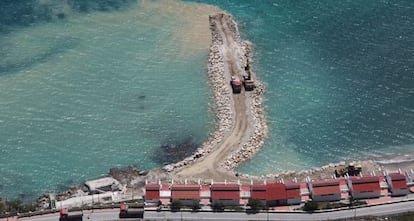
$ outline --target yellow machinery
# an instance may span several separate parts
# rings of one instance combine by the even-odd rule
[[[350,165],[344,166],[339,166],[335,168],[335,176],[338,177],[344,176],[347,174],[350,176],[356,176],[360,175],[360,174],[362,170],[362,166],[359,164],[354,165],[353,163],[348,164]]]

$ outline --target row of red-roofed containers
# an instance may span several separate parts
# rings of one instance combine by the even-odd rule
[[[215,184],[209,185],[187,184],[173,184],[169,185],[165,184],[147,184],[146,187],[145,199],[146,203],[154,205],[160,203],[167,204],[174,200],[179,200],[184,205],[193,205],[194,201],[197,201],[207,205],[219,202],[225,205],[241,205],[242,199],[254,198],[262,201],[269,206],[301,204],[301,195],[299,183],[291,183],[287,184],[277,183],[270,183],[268,184],[241,185],[237,184]],[[162,191],[168,192],[167,187],[169,190],[170,194],[161,194]]]
[[[270,183],[246,185],[232,184],[220,184],[218,183],[209,185],[189,184],[146,184],[145,203],[154,205],[160,203],[167,205],[173,200],[180,200],[183,205],[193,205],[195,201],[205,205],[213,204],[219,202],[225,205],[241,205],[246,204],[248,198],[261,200],[264,205],[271,207],[276,206],[283,206],[299,204],[310,197],[314,201],[339,201],[344,199],[343,191],[347,192],[346,196],[350,195],[355,200],[363,199],[378,198],[382,196],[381,182],[386,180],[390,196],[406,196],[409,192],[407,185],[407,178],[404,174],[398,173],[392,173],[384,177],[380,176],[347,177],[346,179],[308,180],[303,186],[299,183]]]

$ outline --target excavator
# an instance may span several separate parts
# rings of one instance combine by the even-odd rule
[[[244,79],[243,83],[246,91],[250,91],[254,90],[255,86],[254,80],[252,79],[250,67],[248,63],[247,64],[245,67],[245,71],[247,74],[248,75],[243,77]]]
[[[346,175],[347,174],[350,176],[358,176],[361,174],[362,170],[362,166],[359,164],[350,163],[346,166],[337,166],[335,169],[335,176],[338,177],[342,177]]]

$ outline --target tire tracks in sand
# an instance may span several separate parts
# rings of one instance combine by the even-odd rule
[[[234,174],[226,170],[219,165],[232,153],[238,150],[242,142],[246,136],[250,136],[249,114],[246,105],[247,98],[244,90],[239,94],[232,94],[233,104],[233,124],[230,132],[226,135],[222,141],[214,146],[212,151],[208,155],[202,159],[175,171],[175,177],[180,178],[197,178],[222,180],[231,178],[235,178]],[[228,26],[226,17],[222,17],[216,20],[216,32],[222,37],[223,41],[222,49],[224,65],[224,76],[230,81],[231,76],[236,76],[240,78],[243,76],[239,76],[240,70],[239,62],[240,55],[243,51],[240,44],[237,42]]]

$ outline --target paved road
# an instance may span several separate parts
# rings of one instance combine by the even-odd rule
[[[232,220],[284,220],[288,221],[301,220],[307,221],[312,220],[329,220],[343,218],[351,218],[355,216],[379,216],[407,212],[411,211],[414,212],[414,201],[404,202],[384,205],[368,207],[356,209],[338,211],[332,212],[306,214],[308,213],[273,213],[275,212],[252,214],[227,212],[223,213],[201,212],[196,213],[186,212],[174,212],[176,213],[165,211],[161,212],[151,211],[146,211],[144,217],[150,220],[221,220],[225,221]],[[108,210],[100,211],[96,210],[92,213],[91,211],[84,211],[84,220],[102,221],[109,220],[118,220],[118,209],[113,210]],[[21,220],[46,221],[57,221],[59,217],[58,213],[46,215],[47,216],[25,218]]]
[[[101,221],[118,220],[119,214],[119,209],[114,209],[112,210],[94,210],[94,212],[90,211],[84,211],[83,220],[85,221],[89,220],[94,221]],[[18,220],[22,220],[43,221],[58,221],[59,219],[59,213],[53,213],[55,214],[50,214],[42,216],[22,218]]]
[[[332,212],[306,214],[308,213],[262,213],[256,214],[234,213],[193,213],[179,212],[175,213],[167,212],[145,212],[145,219],[158,220],[221,220],[225,221],[232,220],[285,220],[289,221],[300,220],[329,220],[343,218],[349,218],[363,216],[376,216],[414,211],[414,202],[409,202],[399,203],[377,206]]]

